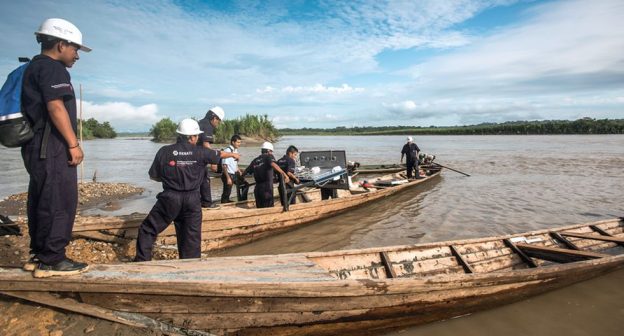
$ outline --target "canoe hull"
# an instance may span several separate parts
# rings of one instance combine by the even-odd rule
[[[0,291],[12,295],[52,292],[61,297],[105,310],[111,315],[123,313],[146,317],[180,328],[206,331],[213,334],[262,335],[307,335],[362,334],[362,330],[370,331],[424,323],[454,317],[522,299],[604,274],[624,266],[624,223],[621,219],[598,222],[514,235],[402,246],[342,251],[259,256],[212,258],[197,260],[175,260],[115,265],[95,265],[84,275],[54,279],[34,279],[24,271],[0,269]],[[540,249],[543,255],[557,254],[559,262],[533,258],[535,267],[520,258],[505,242],[512,241],[515,246],[530,244],[533,249]],[[565,236],[579,249],[564,249],[559,241],[552,238]],[[566,255],[577,257],[586,256],[587,260],[575,261]],[[470,267],[462,267],[461,259]]]
[[[389,188],[380,188],[367,192],[321,201],[291,205],[289,211],[284,211],[279,204],[272,208],[255,209],[253,202],[237,205],[227,205],[218,210],[204,210],[203,214],[202,235],[202,252],[214,251],[245,244],[282,232],[345,212],[427,182],[439,177],[440,171],[435,171],[425,178]],[[120,243],[128,242],[136,238],[143,217],[135,215],[119,217],[77,217],[74,227],[74,236]],[[159,235],[157,242],[162,245],[175,245],[177,241],[174,227],[170,226]]]

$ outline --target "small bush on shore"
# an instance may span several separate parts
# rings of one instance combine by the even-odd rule
[[[279,137],[279,133],[267,115],[260,116],[247,114],[248,115],[231,120],[223,120],[219,126],[215,131],[215,142],[223,144],[228,143],[232,135],[237,134],[246,136],[252,138],[257,138],[268,141],[274,141]]]
[[[177,136],[176,130],[177,126],[170,118],[163,118],[151,127],[149,135],[153,137],[152,141],[159,142],[174,142]]]
[[[99,123],[95,118],[91,118],[82,122],[82,134],[84,139],[92,139],[97,138],[106,139],[115,138],[117,135],[116,131],[113,129],[109,122]]]

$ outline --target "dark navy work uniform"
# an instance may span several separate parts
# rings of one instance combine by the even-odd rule
[[[254,190],[254,194],[257,208],[273,207],[274,205],[273,187],[274,175],[274,170],[271,163],[276,162],[273,154],[262,154],[253,160],[247,168],[244,175],[254,172],[253,173],[256,184]]]
[[[417,176],[419,175],[418,156],[418,152],[420,152],[419,147],[415,143],[411,142],[412,143],[406,143],[403,147],[401,153],[406,155],[407,175],[408,179],[413,177],[412,172],[415,170]]]
[[[197,143],[198,146],[203,146],[203,142],[207,142],[212,145],[214,142],[214,128],[209,119],[209,113],[207,113],[205,117],[197,122],[199,123],[200,129],[203,133],[199,135],[199,139]],[[209,167],[205,167],[205,171],[201,183],[200,190],[201,198],[201,202],[205,204],[212,203],[211,186],[209,176],[208,178]]]
[[[285,155],[277,161],[278,166],[287,174],[289,173],[295,174],[295,170],[296,164],[295,160],[287,155]],[[287,199],[291,197],[292,191],[291,191],[294,187],[294,182],[292,179],[286,184],[285,188],[287,191]],[[280,185],[278,189],[280,197],[280,202],[283,206],[282,200],[284,197],[282,194],[282,187],[283,179],[279,178]],[[290,204],[296,204],[296,197],[292,197]]]
[[[69,166],[70,157],[68,146],[63,137],[50,120],[46,104],[53,100],[62,99],[74,132],[77,128],[76,117],[76,100],[69,73],[63,63],[44,55],[36,55],[25,71],[22,89],[22,104],[26,115],[35,129],[35,136],[31,141],[22,147],[21,152],[25,167],[30,177],[28,191],[27,210],[31,252],[44,264],[53,265],[65,259],[65,249],[71,238],[78,200],[76,166]],[[42,145],[47,122],[48,128],[47,145]]]
[[[135,261],[146,261],[151,260],[153,246],[158,234],[168,227],[171,222],[175,220],[175,226],[180,259],[193,258],[199,258],[201,254],[201,235],[202,213],[199,188],[204,174],[206,164],[217,163],[220,155],[219,151],[200,147],[190,144],[185,138],[180,137],[177,143],[162,147],[157,153],[149,172],[150,178],[162,181],[164,191],[157,195],[157,202],[140,226],[137,241],[137,252]]]

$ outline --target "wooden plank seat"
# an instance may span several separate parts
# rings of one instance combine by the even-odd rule
[[[608,257],[610,255],[593,252],[575,250],[541,246],[522,243],[517,243],[516,246],[528,255],[532,257],[556,262],[563,263]]]
[[[505,244],[505,245],[518,255],[520,256],[520,258],[532,268],[538,267],[538,265],[527,255],[520,249],[509,239],[505,239],[503,240]]]
[[[474,273],[473,269],[470,265],[462,256],[458,251],[456,247],[452,245],[449,245],[451,252],[456,258],[458,263],[463,267],[465,272],[468,273]]]
[[[620,245],[620,246],[624,246],[624,239],[611,236],[612,235],[600,235],[586,234],[571,232],[562,232],[561,235],[566,236],[578,238],[588,239],[595,240],[610,242],[616,243]]]

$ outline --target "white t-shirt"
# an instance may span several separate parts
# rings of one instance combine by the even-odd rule
[[[235,174],[238,170],[238,161],[237,161],[233,158],[225,158],[223,159],[222,160],[222,165],[227,165],[227,170],[229,174]],[[238,153],[238,150],[232,147],[234,146],[230,145],[222,151],[226,152],[233,153]]]

